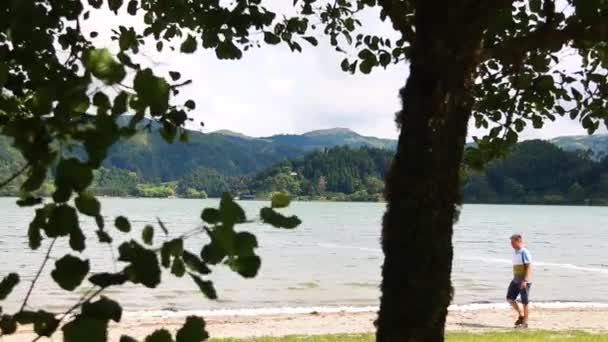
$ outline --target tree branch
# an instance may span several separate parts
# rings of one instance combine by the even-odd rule
[[[524,55],[526,53],[535,49],[549,49],[558,47],[560,48],[565,44],[572,41],[586,38],[592,41],[604,41],[608,40],[608,20],[602,21],[598,21],[590,25],[573,24],[561,29],[558,29],[548,26],[541,28],[526,35],[506,39],[492,46],[485,48],[481,56],[482,62],[491,59],[508,59]]]
[[[7,185],[15,179],[26,171],[31,165],[32,164],[28,163],[25,165],[19,170],[12,175],[6,180],[1,182],[0,185],[0,189]]]
[[[48,248],[47,252],[43,261],[37,273],[30,286],[19,311],[23,311],[26,306],[34,287],[41,274],[41,273],[50,257],[50,254],[57,238],[54,238],[51,242]]]

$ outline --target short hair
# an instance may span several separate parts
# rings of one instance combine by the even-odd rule
[[[511,235],[510,239],[513,240],[518,240],[518,241],[523,239],[522,235],[520,234],[514,234],[512,235]]]

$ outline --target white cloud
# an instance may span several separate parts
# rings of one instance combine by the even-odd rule
[[[320,128],[341,127],[350,128],[362,134],[391,138],[398,137],[394,122],[394,114],[399,108],[398,89],[404,85],[408,74],[407,64],[392,66],[385,70],[376,70],[370,75],[350,75],[341,71],[339,65],[344,55],[335,51],[322,39],[319,47],[305,46],[303,54],[291,53],[286,46],[266,47],[247,52],[241,61],[219,61],[212,50],[199,50],[191,56],[168,52],[158,53],[151,46],[146,49],[147,58],[162,69],[180,71],[185,78],[193,79],[193,83],[182,90],[179,100],[191,98],[197,102],[197,108],[193,115],[197,123],[193,128],[199,128],[198,121],[205,122],[204,131],[228,129],[254,136],[264,136],[281,133],[299,133]],[[579,123],[560,118],[542,130],[527,130],[523,136],[527,138],[548,138],[559,135],[585,134]],[[138,18],[122,15],[118,17],[109,12],[100,12],[88,23],[89,28],[105,32],[119,24],[141,27]],[[381,23],[377,18],[377,13],[365,13],[364,22],[374,31],[390,35],[395,35],[388,23]],[[105,46],[111,43],[106,37],[101,41]],[[472,128],[471,135],[479,133]]]

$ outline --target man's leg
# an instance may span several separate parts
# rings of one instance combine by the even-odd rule
[[[529,297],[531,284],[527,284],[526,288],[522,289],[521,288],[520,294],[521,292],[521,297],[523,309],[523,322],[526,328],[529,316]]]
[[[522,310],[521,310],[518,304],[515,300],[508,299],[508,301],[513,309],[518,313],[518,317],[524,317],[526,313],[522,314]],[[524,306],[524,311],[527,310],[527,306]]]
[[[520,293],[520,290],[518,284],[514,282],[511,282],[509,286],[506,298],[509,303],[514,310],[518,313],[518,318],[516,322],[515,323],[516,327],[519,323],[520,325],[524,318],[522,314],[522,312],[519,306],[516,301],[517,298]]]

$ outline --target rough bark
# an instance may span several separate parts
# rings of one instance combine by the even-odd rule
[[[472,89],[482,38],[483,26],[463,1],[451,0],[450,7],[439,1],[420,1],[416,11],[416,41],[413,46],[409,78],[405,86],[400,92],[403,107],[396,117],[401,129],[396,156],[387,180],[387,211],[383,220],[382,246],[385,257],[382,273],[382,294],[378,322],[377,341],[443,341],[447,308],[452,298],[451,275],[453,250],[452,245],[453,224],[456,214],[456,205],[460,203],[459,174],[469,120],[473,106]]]

